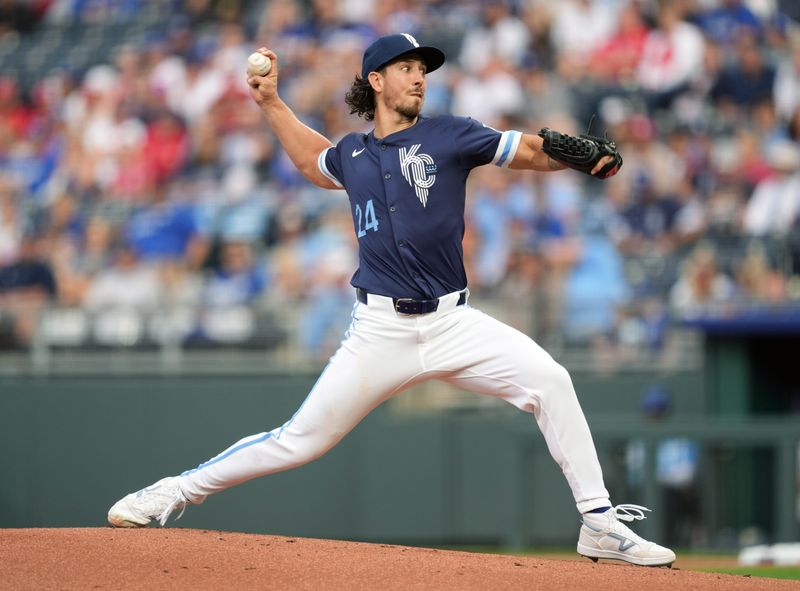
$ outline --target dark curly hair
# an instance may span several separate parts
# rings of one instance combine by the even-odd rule
[[[368,80],[356,75],[350,89],[345,96],[345,102],[350,108],[350,114],[354,113],[368,121],[374,120],[375,112],[375,99],[374,92]]]

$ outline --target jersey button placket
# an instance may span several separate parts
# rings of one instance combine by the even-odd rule
[[[404,261],[405,265],[411,267],[415,266],[416,262],[408,246],[408,241],[401,237],[404,233],[401,221],[401,216],[396,216],[391,223],[393,229],[395,233],[396,246],[399,250],[398,253]],[[394,154],[387,150],[386,144],[380,144],[380,148],[383,153],[380,155],[381,164],[384,169],[383,176],[385,183],[385,195],[387,199],[394,201],[397,197],[396,192],[399,188],[395,185],[392,189],[387,181],[392,180],[392,173],[386,168],[391,168],[394,161]],[[388,207],[389,213],[396,214],[398,210],[396,203],[390,203]],[[411,275],[415,280],[419,279],[418,273],[417,276]],[[400,227],[396,226],[395,223],[401,223]]]

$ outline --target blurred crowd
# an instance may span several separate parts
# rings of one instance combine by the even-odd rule
[[[348,280],[358,264],[352,217],[345,194],[315,189],[292,167],[249,95],[244,70],[248,54],[263,44],[279,54],[280,93],[299,118],[335,141],[351,131],[369,131],[370,125],[348,113],[343,97],[358,70],[363,49],[378,35],[405,31],[446,51],[448,64],[429,78],[425,112],[468,115],[496,128],[535,132],[544,125],[569,133],[607,134],[617,142],[626,162],[620,174],[603,183],[571,171],[551,174],[479,168],[470,177],[464,251],[473,297],[497,304],[507,321],[552,344],[663,351],[675,320],[757,307],[786,307],[800,301],[800,12],[795,0],[521,0],[504,2],[439,0],[0,0],[0,57],[7,56],[0,78],[0,348],[23,348],[42,338],[51,344],[132,346],[170,341],[183,346],[279,345],[288,339],[309,355],[324,357],[339,343],[354,299]],[[55,38],[70,48],[60,53]]]

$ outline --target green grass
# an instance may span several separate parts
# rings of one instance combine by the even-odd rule
[[[730,574],[744,576],[762,577],[779,579],[800,580],[800,567],[761,566],[756,566],[752,567],[734,567],[712,568],[702,568],[697,570],[705,572],[710,572]]]
[[[800,566],[756,566],[748,567],[736,566],[736,554],[730,553],[721,553],[717,551],[703,551],[683,549],[677,549],[678,560],[675,566],[682,570],[719,573],[741,576],[760,577],[793,580],[800,580]],[[555,547],[541,548],[528,548],[524,550],[511,550],[507,548],[476,546],[449,546],[442,549],[484,553],[497,553],[558,559],[579,559],[573,547],[559,548]]]

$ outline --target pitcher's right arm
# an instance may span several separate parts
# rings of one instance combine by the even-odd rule
[[[300,121],[293,112],[280,98],[277,91],[279,69],[277,55],[272,51],[263,47],[257,50],[272,61],[272,66],[267,76],[249,76],[247,80],[252,97],[259,106],[282,146],[293,163],[306,179],[318,186],[329,189],[341,189],[320,171],[317,162],[319,154],[327,148],[333,146],[332,142]]]

